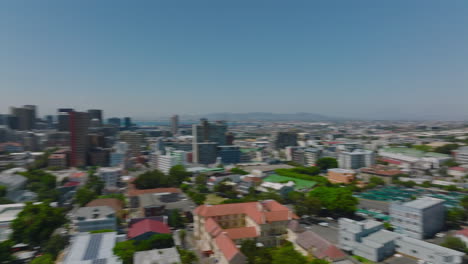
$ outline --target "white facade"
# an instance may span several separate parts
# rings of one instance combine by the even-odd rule
[[[104,180],[105,186],[106,188],[111,187],[117,187],[117,184],[122,174],[122,170],[121,168],[111,167],[106,167],[104,168],[99,168],[98,171],[98,175],[103,182]]]
[[[367,150],[360,150],[358,149],[351,152],[343,152],[339,153],[338,158],[339,167],[343,169],[357,169],[365,167],[369,167],[375,164],[375,157],[374,152]]]

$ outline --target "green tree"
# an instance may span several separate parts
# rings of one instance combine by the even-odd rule
[[[450,208],[446,213],[446,217],[445,222],[446,220],[446,225],[453,228],[454,227],[458,227],[461,222],[466,219],[466,213],[463,209],[459,208]]]
[[[454,159],[450,159],[442,163],[443,166],[450,167],[454,167],[459,165],[461,164],[457,163]]]
[[[11,249],[14,244],[11,240],[7,240],[7,241],[0,242],[0,263],[12,263],[14,260],[15,259],[12,253]]]
[[[181,213],[179,209],[175,209],[171,210],[168,218],[168,222],[169,226],[176,228],[180,228],[184,227],[184,220],[181,216]]]
[[[178,251],[179,252],[182,264],[189,264],[196,263],[198,260],[197,256],[191,251],[182,249],[179,247],[177,247]]]
[[[204,174],[200,174],[195,177],[195,184],[200,185],[205,185],[207,183],[208,177],[208,176]]]
[[[249,174],[248,172],[239,168],[235,167],[233,168],[229,171],[233,174],[245,175]]]
[[[306,264],[307,262],[307,258],[293,248],[292,244],[289,243],[272,251],[272,264],[286,264],[284,263],[293,264]]]
[[[185,179],[190,177],[193,174],[189,172],[188,172],[183,165],[176,165],[171,168],[169,172],[169,176],[170,184],[173,186],[177,186],[181,184]]]
[[[77,203],[81,206],[84,206],[91,201],[97,198],[98,196],[96,192],[85,187],[83,187],[79,189],[78,190],[76,193],[75,199]]]
[[[154,171],[149,171],[139,175],[135,180],[134,182],[135,186],[139,189],[149,189],[163,187],[169,187],[168,177],[162,172],[158,170],[152,170]]]
[[[43,255],[35,258],[29,263],[34,264],[54,264],[55,262],[55,258],[50,254],[45,254]]]
[[[460,204],[463,208],[465,213],[465,217],[468,218],[468,195],[466,195],[460,200]]]
[[[457,237],[446,237],[445,241],[440,245],[454,250],[456,250],[462,252],[468,253],[468,249],[464,242],[459,238]]]
[[[295,212],[300,216],[305,215],[316,215],[320,213],[321,208],[321,204],[320,199],[316,197],[309,196],[304,199],[305,200],[299,201],[297,201],[294,205]]]
[[[383,225],[384,223],[384,227],[386,230],[393,231],[394,229],[394,227],[388,222],[384,222]]]
[[[320,169],[320,170],[324,171],[332,168],[336,168],[338,167],[338,163],[336,159],[331,157],[325,157],[317,160],[316,164]]]
[[[427,145],[413,145],[412,148],[413,148],[420,151],[427,152],[431,151],[432,149],[432,147]]]
[[[11,225],[13,232],[11,236],[12,240],[17,243],[25,243],[33,246],[37,246],[47,240],[56,228],[58,228],[66,222],[62,209],[52,207],[45,203],[37,204],[27,203],[23,210],[18,215]]]
[[[5,196],[7,193],[7,187],[2,185],[0,185],[0,197],[5,197]]]
[[[69,242],[68,239],[62,236],[58,235],[53,235],[50,239],[49,238],[43,247],[43,251],[53,256],[54,260],[60,252],[61,251],[67,246]]]
[[[193,195],[190,195],[190,198],[198,205],[204,204],[205,200],[206,200],[206,196],[205,194],[197,193],[193,193]]]
[[[322,259],[316,259],[312,260],[309,264],[329,264],[331,263],[327,261]]]
[[[187,234],[185,229],[181,229],[181,231],[180,229],[178,233],[179,237],[179,238],[183,247],[185,247],[185,241]]]
[[[372,176],[369,180],[369,181],[371,184],[375,184],[376,186],[381,185],[385,185],[385,181],[381,178],[380,177]]]
[[[121,260],[122,260],[123,264],[132,264],[133,262],[133,256],[136,251],[136,246],[134,241],[132,240],[126,240],[128,241],[117,242],[114,247],[113,250],[114,255],[118,256]]]
[[[445,154],[449,154],[448,155],[452,154],[452,151],[458,149],[459,147],[459,145],[457,144],[447,144],[442,146],[434,148],[434,152]]]
[[[335,216],[349,216],[353,215],[357,208],[358,200],[353,196],[352,191],[346,188],[332,187],[317,187],[309,193],[309,197],[314,197],[320,200],[322,208],[326,209],[329,213]]]
[[[26,188],[38,194],[38,199],[41,201],[49,200],[52,201],[57,201],[59,195],[57,190],[55,190],[56,186],[56,178],[55,176],[44,171],[39,169],[35,169],[33,170],[29,170],[25,172],[19,173],[27,178],[27,183]]]
[[[245,240],[241,242],[241,245],[240,249],[243,254],[247,257],[247,262],[250,263],[254,263],[257,252],[256,253],[257,249],[256,242],[252,240]]]

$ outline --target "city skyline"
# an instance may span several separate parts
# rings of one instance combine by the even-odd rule
[[[433,1],[398,1],[386,2],[364,1],[345,3],[334,1],[298,1],[293,5],[285,6],[282,1],[221,3],[217,1],[201,1],[194,3],[143,1],[137,4],[120,1],[82,1],[76,2],[48,1],[48,5],[38,2],[11,1],[0,3],[0,37],[3,47],[0,52],[0,114],[9,113],[9,107],[29,104],[38,106],[38,116],[56,113],[57,108],[70,107],[80,111],[103,109],[106,118],[130,116],[137,120],[192,114],[198,115],[223,112],[239,113],[258,112],[289,113],[305,112],[340,118],[365,119],[415,119],[468,120],[466,72],[468,68],[468,35],[466,31],[468,3],[460,1],[443,2]]]

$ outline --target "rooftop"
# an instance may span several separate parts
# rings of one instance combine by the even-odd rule
[[[78,209],[75,213],[75,217],[78,219],[79,218],[85,218],[82,220],[99,219],[105,218],[107,217],[115,214],[115,212],[111,207],[107,206],[96,206],[92,207],[82,207]]]
[[[436,198],[428,197],[424,197],[408,202],[404,203],[403,205],[409,207],[419,209],[423,209],[431,207],[438,204],[444,203],[444,200]]]
[[[172,247],[174,248],[158,249],[151,250],[145,251],[140,251],[135,253],[134,258],[134,263],[143,264],[152,264],[156,263],[161,264],[166,264],[181,263],[180,255],[179,254],[176,248]]]
[[[141,235],[145,233],[150,232],[161,234],[170,234],[171,232],[168,225],[160,221],[148,219],[145,219],[134,224],[129,228],[128,233],[128,238],[131,239]]]
[[[64,264],[118,264],[122,263],[115,255],[114,257],[112,250],[116,242],[117,234],[116,232],[108,232],[104,233],[93,234],[85,233],[81,233],[73,237],[71,246],[65,259]]]
[[[111,208],[117,212],[123,209],[124,205],[122,201],[118,199],[114,198],[104,198],[100,199],[96,199],[86,204],[86,207],[106,206],[107,206]]]
[[[297,236],[296,243],[298,244],[303,248],[307,250],[313,249],[313,255],[320,258],[340,259],[346,257],[346,254],[331,243],[317,234],[309,230],[302,233]]]

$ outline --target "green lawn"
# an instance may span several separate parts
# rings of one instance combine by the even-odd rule
[[[206,198],[205,204],[209,204],[214,205],[220,204],[227,199],[219,196],[215,194],[208,194]]]
[[[269,182],[280,183],[284,183],[290,181],[292,181],[296,183],[295,189],[309,189],[313,187],[317,184],[315,181],[311,181],[300,179],[273,174],[264,179],[264,181]]]
[[[365,258],[355,255],[352,256],[352,257],[360,262],[364,264],[375,264],[375,262],[373,262]]]

